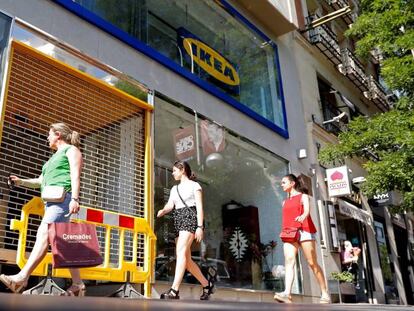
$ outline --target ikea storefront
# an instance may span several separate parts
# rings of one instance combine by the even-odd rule
[[[281,218],[281,205],[284,195],[279,186],[280,178],[290,171],[296,147],[307,142],[305,138],[291,145],[292,137],[288,130],[286,107],[278,47],[272,34],[266,34],[238,7],[237,2],[202,0],[140,0],[118,1],[92,0],[55,0],[49,1],[18,2],[0,8],[6,14],[15,17],[12,29],[12,38],[47,54],[54,47],[53,57],[101,80],[122,91],[145,101],[154,106],[153,117],[153,206],[154,216],[167,202],[170,190],[174,183],[171,173],[173,164],[177,159],[188,160],[203,189],[206,230],[204,242],[193,247],[193,257],[202,267],[213,266],[218,270],[218,286],[224,290],[233,288],[272,292],[283,290],[283,247],[278,237]],[[152,220],[157,239],[155,266],[155,280],[157,286],[171,282],[174,275],[174,234],[171,217]],[[111,201],[111,210],[117,210],[116,205],[135,204],[140,200],[120,198],[129,189],[139,197],[139,189],[130,189],[127,182],[122,183],[121,176],[133,176],[122,167],[118,173],[109,172],[98,175],[106,181],[99,184],[118,194],[119,200],[102,200],[102,208]],[[106,141],[98,143],[99,138],[92,134],[83,138],[83,142],[108,151],[112,148],[110,134]],[[118,126],[117,131],[126,135],[140,130],[136,118]],[[302,293],[302,273],[299,265],[294,289],[298,294]],[[133,152],[127,141],[116,153],[122,159],[128,153]],[[31,16],[26,5],[34,12],[43,12],[52,18],[47,20]],[[111,131],[110,122],[120,122],[110,117],[107,122],[95,125]],[[196,280],[186,273],[184,282],[195,285]],[[0,169],[3,177],[10,173],[4,164]],[[100,64],[106,65],[105,74],[99,73]],[[121,209],[125,214],[134,213],[133,209]],[[6,214],[2,223],[13,217]],[[90,105],[101,105],[98,99]]]

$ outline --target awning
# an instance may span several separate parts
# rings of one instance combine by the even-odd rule
[[[366,211],[365,211],[350,203],[340,199],[338,199],[339,212],[344,215],[348,216],[357,220],[373,228],[373,218],[371,214]]]

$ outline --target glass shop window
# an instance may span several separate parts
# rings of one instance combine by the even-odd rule
[[[127,1],[107,0],[73,0],[155,50],[198,77],[237,101],[250,111],[264,118],[283,130],[287,130],[284,117],[284,113],[278,58],[275,44],[249,26],[236,15],[224,8],[219,1],[169,0],[131,0]]]
[[[183,159],[188,161],[203,190],[205,221],[205,240],[199,245],[194,244],[192,252],[193,258],[205,272],[211,265],[218,270],[219,286],[280,291],[284,289],[284,269],[283,246],[278,236],[281,225],[281,205],[285,195],[280,186],[280,180],[288,171],[288,162],[249,141],[230,132],[212,121],[185,109],[168,103],[160,98],[155,99],[155,215],[168,201],[170,190],[176,183],[171,175],[173,162],[177,159]],[[157,238],[156,280],[172,281],[174,276],[175,262],[175,248],[172,215],[167,215],[154,221]],[[185,282],[196,283],[195,279],[187,272],[184,278]],[[300,275],[299,269],[294,291],[298,293],[301,291],[299,283]]]

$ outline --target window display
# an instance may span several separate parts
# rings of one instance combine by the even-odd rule
[[[288,171],[288,162],[235,134],[223,127],[181,106],[176,106],[160,98],[155,99],[155,213],[165,205],[169,197],[169,191],[175,183],[171,174],[171,167],[176,159],[188,161],[203,190],[204,211],[206,228],[204,241],[192,250],[193,259],[206,271],[210,265],[218,270],[218,286],[254,289],[280,290],[284,288],[284,270],[283,245],[278,237],[281,225],[281,205],[285,197],[280,186],[280,180]],[[173,281],[175,262],[174,234],[172,216],[168,214],[161,219],[155,219],[155,229],[157,236],[156,280]],[[185,282],[195,283],[193,277],[189,274],[184,277]],[[295,292],[300,292],[299,283],[300,274],[298,269],[298,277],[295,287]]]

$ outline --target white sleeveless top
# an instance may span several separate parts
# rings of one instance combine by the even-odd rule
[[[202,190],[201,186],[197,182],[190,180],[189,180],[175,186],[171,189],[170,196],[168,202],[168,203],[172,202],[176,209],[184,208],[185,206],[181,200],[179,196],[177,191],[177,187],[182,199],[184,200],[188,207],[196,205],[195,196],[196,191],[200,191]]]

